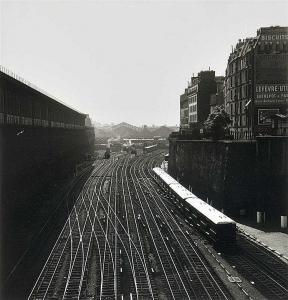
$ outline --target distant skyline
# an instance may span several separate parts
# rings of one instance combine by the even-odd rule
[[[225,75],[226,64],[232,46],[236,45],[238,39],[255,36],[258,28],[270,26],[288,26],[288,1],[282,1],[155,1],[35,1],[0,1],[1,29],[0,64],[72,107],[84,113],[88,113],[94,122],[118,124],[123,121],[137,126],[154,124],[158,126],[165,124],[172,126],[179,123],[179,99],[192,75],[210,67],[218,76]]]
[[[123,121],[122,121],[118,123],[111,122],[109,123],[104,123],[96,122],[94,121],[95,128],[98,127],[98,128],[105,127],[110,127],[126,123],[126,124],[134,126],[140,128],[145,128],[143,127],[147,126],[147,128],[151,128],[168,127],[179,127],[174,125],[168,124],[163,124],[159,125],[151,124],[145,124],[135,125],[132,123],[127,122]]]

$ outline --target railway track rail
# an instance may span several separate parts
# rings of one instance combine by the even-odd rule
[[[37,280],[29,297],[30,299],[61,298],[69,297],[71,293],[75,296],[76,288],[79,295],[79,287],[81,287],[80,281],[74,278],[74,276],[81,276],[83,269],[84,258],[88,251],[87,237],[92,234],[95,236],[95,240],[98,241],[98,237],[95,233],[95,230],[91,230],[91,222],[90,209],[98,204],[98,198],[94,194],[93,184],[96,186],[109,166],[103,164],[99,164],[88,179],[85,184],[82,192],[78,198],[76,203],[51,252]],[[92,188],[92,194],[96,204],[91,204],[91,197],[87,196]],[[102,225],[100,221],[100,226],[96,229],[101,232]],[[95,222],[96,216],[95,213],[92,223]],[[89,204],[89,209],[87,212],[87,204]]]
[[[275,255],[260,245],[249,239],[238,231],[237,238],[237,248],[229,254],[225,254],[224,258],[237,270],[239,274],[246,278],[258,290],[268,299],[288,299],[288,265],[282,261]]]
[[[234,251],[232,248],[230,254],[225,256],[230,264],[244,277],[265,297],[268,299],[288,299],[288,265],[284,263],[273,252],[269,251],[260,244],[255,242],[239,232],[237,239],[237,247],[238,251]],[[151,167],[145,168],[145,172],[151,172]],[[160,206],[163,212],[163,205]],[[151,165],[151,161],[147,163]],[[185,240],[181,239],[182,243]]]
[[[31,292],[29,299],[174,299],[232,299],[231,294],[215,272],[197,245],[199,238],[197,231],[189,221],[181,217],[169,195],[159,186],[152,176],[152,168],[161,164],[161,151],[157,151],[144,155],[112,155],[111,159],[98,162],[84,186]],[[268,298],[283,299],[287,286],[287,270],[272,257],[263,264],[260,271],[260,261],[265,260],[267,254],[243,237],[238,237],[243,252],[225,257],[244,276],[254,274],[259,280],[253,279],[255,286]],[[269,273],[273,268],[279,275],[273,276]],[[277,282],[275,287],[270,284]]]
[[[193,242],[188,239],[186,232],[183,231],[174,217],[171,213],[171,203],[162,200],[162,196],[158,192],[158,188],[152,178],[150,171],[153,167],[153,160],[146,161],[148,162],[143,161],[140,167],[135,172],[140,172],[140,178],[145,178],[146,191],[143,191],[143,194],[150,195],[149,200],[151,200],[146,202],[152,215],[152,211],[157,212],[155,220],[161,233],[164,237],[171,253],[172,259],[174,259],[183,280],[182,284],[186,286],[185,290],[187,294],[186,297],[191,298],[220,299],[227,299],[231,297],[222,283],[210,268],[202,255]],[[177,299],[186,296],[182,294],[177,294]],[[148,163],[148,167],[144,166]],[[142,184],[142,191],[144,188]]]

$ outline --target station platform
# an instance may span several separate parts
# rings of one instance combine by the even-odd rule
[[[277,231],[272,231],[274,232],[261,230],[260,228],[256,228],[239,223],[237,223],[237,226],[247,234],[252,236],[253,237],[259,242],[266,245],[270,250],[275,251],[276,254],[282,257],[284,261],[288,262],[288,234],[283,232]]]

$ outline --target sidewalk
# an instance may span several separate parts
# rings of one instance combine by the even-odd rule
[[[269,247],[274,250],[279,254],[284,257],[288,264],[288,235],[287,233],[279,232],[266,232],[249,226],[238,223],[237,224],[238,227],[243,230],[247,233],[253,236],[261,242],[265,244]]]

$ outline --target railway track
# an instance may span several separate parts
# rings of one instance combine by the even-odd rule
[[[259,291],[262,295],[268,299],[288,299],[288,265],[284,263],[279,258],[259,244],[250,239],[238,232],[237,243],[237,249],[236,253],[233,248],[229,255],[225,255],[225,257],[229,263]],[[149,161],[150,167],[143,169],[143,172],[150,173],[153,166],[151,166],[151,161]],[[161,204],[160,211],[164,212],[163,208],[165,205]],[[181,238],[182,245],[185,245],[185,239]],[[156,202],[156,205],[162,202],[159,198]],[[170,232],[178,232],[175,229]],[[206,282],[204,286],[210,286]],[[156,190],[153,195],[157,195]],[[191,253],[191,251],[186,251],[186,253]],[[171,221],[171,217],[167,220]],[[177,252],[180,253],[179,248]],[[172,215],[175,215],[174,211]],[[171,225],[171,222],[167,223]]]
[[[76,200],[77,196],[81,191],[84,183],[89,176],[92,170],[92,166],[89,165],[82,169],[78,174],[64,189],[60,190],[53,201],[55,204],[51,214],[43,216],[41,227],[35,227],[37,230],[28,246],[3,284],[3,299],[17,299],[23,295],[28,295],[31,289],[31,286],[37,277],[37,269],[39,273],[40,264],[38,260],[42,259],[44,256],[40,249],[43,249],[46,254],[49,254],[49,252],[53,246],[58,235],[57,232],[60,232],[63,225],[68,215]],[[27,272],[28,268],[31,272],[30,276],[23,281],[23,277]],[[16,290],[15,285],[20,285]],[[37,261],[35,265],[35,257]]]
[[[281,261],[277,256],[270,252],[262,246],[249,239],[238,231],[237,238],[237,248],[233,250],[230,254],[225,254],[224,257],[228,262],[231,265],[238,271],[238,273],[244,277],[258,290],[268,299],[288,299],[288,265]]]
[[[135,169],[135,175],[138,171],[141,179],[145,179],[145,184],[146,192],[143,184],[142,187],[143,195],[146,195],[146,202],[151,214],[155,214],[154,222],[158,225],[158,229],[164,238],[170,253],[170,260],[175,261],[174,265],[178,269],[177,274],[181,279],[182,288],[180,285],[175,299],[190,298],[219,299],[227,299],[231,297],[222,283],[210,268],[202,255],[193,242],[187,237],[187,233],[182,230],[171,211],[171,203],[161,199],[163,198],[158,192],[158,188],[153,181],[151,171],[154,166],[152,160],[147,161],[142,161],[141,166]],[[173,289],[173,294],[175,294],[176,289]],[[173,278],[177,280],[177,276]]]
[[[176,214],[175,207],[167,195],[152,178],[152,168],[160,164],[160,152],[155,151],[146,155],[135,156],[131,155],[112,156],[110,160],[100,160],[85,183],[83,189],[76,202],[30,294],[29,299],[232,299],[231,295],[198,248],[195,240],[196,232],[191,225],[188,230],[184,220]]]
[[[85,258],[89,252],[89,239],[90,241],[93,234],[97,243],[98,237],[94,232],[101,231],[102,225],[98,220],[98,227],[93,230],[91,224],[95,226],[97,214],[94,214],[91,221],[91,214],[90,210],[97,209],[98,203],[98,199],[97,195],[99,191],[95,193],[93,185],[97,186],[110,165],[99,164],[95,169],[84,185],[83,190],[78,198],[76,203],[51,252],[37,280],[29,297],[30,299],[61,298],[65,298],[73,293],[75,297],[76,289],[79,295],[79,288],[82,287],[83,281],[81,279],[84,269]],[[80,278],[74,278],[80,274]],[[93,199],[96,203],[91,203]],[[92,193],[93,197],[89,197]]]

